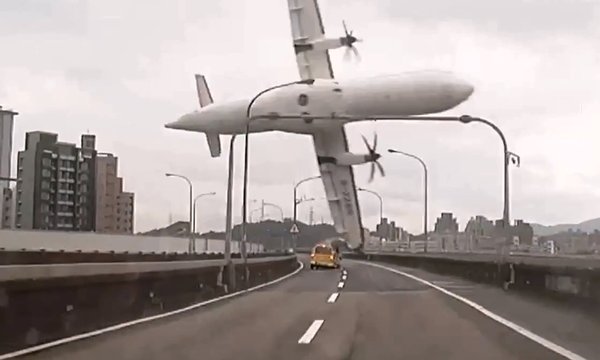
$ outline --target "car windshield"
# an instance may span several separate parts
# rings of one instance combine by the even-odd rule
[[[332,252],[331,248],[324,246],[319,246],[315,248],[314,251],[315,254],[331,254]]]

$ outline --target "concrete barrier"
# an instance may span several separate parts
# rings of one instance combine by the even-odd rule
[[[60,251],[56,252],[44,251],[0,251],[0,265],[31,264],[53,264],[84,263],[131,262],[144,262],[149,261],[162,262],[175,261],[198,260],[223,259],[223,253],[202,253],[198,254],[180,253],[157,253],[153,252],[149,253],[133,253],[125,252],[121,253],[113,252],[68,252]],[[282,253],[270,253],[262,252],[260,253],[249,253],[248,257],[264,257],[277,255]],[[233,253],[231,258],[240,258],[240,253]]]
[[[512,290],[533,295],[567,301],[571,304],[594,308],[600,305],[600,259],[596,258],[565,257],[565,258],[516,255],[500,256],[497,254],[410,254],[351,253],[343,255],[347,258],[380,261],[410,267],[419,268],[436,273],[461,277],[474,281],[500,286],[507,290]]]
[[[0,268],[0,275],[5,280],[0,280],[0,354],[105,327],[116,324],[169,311],[223,295],[229,290],[226,281],[224,260],[196,260],[188,261],[121,263],[103,263],[24,265],[9,266],[11,271]],[[237,280],[237,290],[276,279],[295,270],[298,264],[295,256],[279,256],[277,257],[249,258],[247,271],[240,259],[234,260]]]
[[[147,253],[155,252],[184,253],[188,252],[189,239],[184,237],[150,236],[134,235],[104,234],[89,232],[75,232],[28,230],[5,230],[0,230],[0,250],[12,251],[29,250],[35,250],[75,252],[77,251],[90,253],[95,252],[109,252],[124,253],[122,252],[136,253],[140,252]],[[224,240],[208,239],[208,245],[205,238],[195,238],[197,252],[224,252]],[[248,252],[252,253],[264,251],[264,246],[254,243],[247,243]],[[232,252],[239,252],[239,242],[232,241]]]

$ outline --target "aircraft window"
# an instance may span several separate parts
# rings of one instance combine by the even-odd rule
[[[308,103],[308,96],[305,94],[300,94],[298,100],[298,104],[301,106],[306,106]]]

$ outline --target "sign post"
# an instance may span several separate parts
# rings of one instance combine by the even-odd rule
[[[299,234],[299,229],[296,223],[293,223],[291,229],[290,228],[290,233],[292,236],[292,240],[293,242],[292,247],[295,253],[296,250],[298,234]]]

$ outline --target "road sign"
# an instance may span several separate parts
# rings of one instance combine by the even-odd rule
[[[298,234],[299,232],[299,230],[296,224],[294,223],[291,228],[290,231],[291,234]]]

